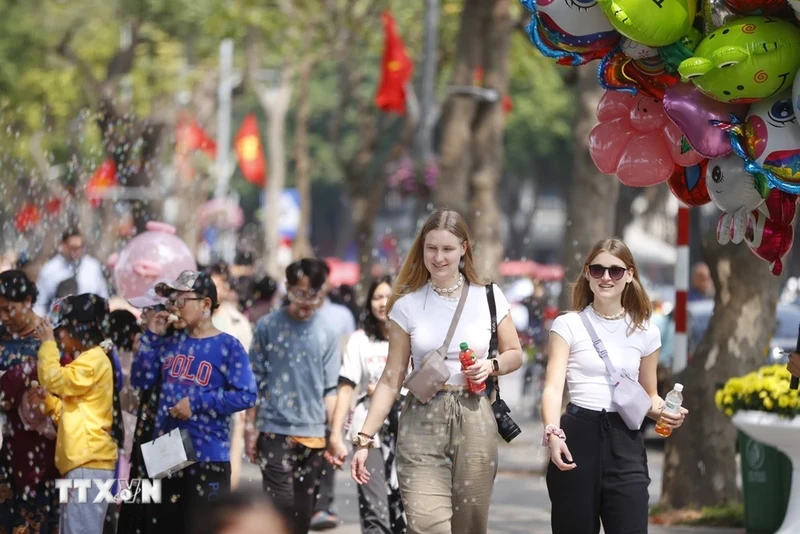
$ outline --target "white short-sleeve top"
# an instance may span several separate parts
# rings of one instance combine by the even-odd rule
[[[608,374],[604,363],[597,352],[586,329],[577,312],[570,312],[556,318],[549,332],[557,334],[565,340],[570,348],[566,378],[570,401],[578,406],[593,410],[605,410],[612,412],[617,410],[612,402],[613,382]],[[659,328],[651,323],[646,323],[644,329],[638,328],[629,333],[630,320],[627,316],[616,320],[603,319],[596,314],[591,306],[587,306],[588,316],[598,336],[603,343],[616,370],[624,369],[637,381],[641,359],[653,353],[661,347],[661,340]]]
[[[424,356],[443,345],[459,300],[441,296],[426,285],[412,293],[405,295],[396,301],[388,317],[409,334],[411,343],[411,353],[414,366],[418,368]],[[446,364],[451,373],[448,385],[466,385],[466,379],[462,373],[459,359],[460,343],[466,342],[479,359],[487,358],[491,336],[491,320],[485,286],[469,284],[467,298],[463,311],[447,352]],[[493,287],[496,305],[498,325],[509,313],[509,305],[502,291],[495,284]]]

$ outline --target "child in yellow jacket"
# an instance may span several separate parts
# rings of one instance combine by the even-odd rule
[[[55,464],[63,478],[74,480],[113,480],[119,450],[124,440],[119,401],[119,380],[116,376],[118,367],[114,361],[113,346],[105,341],[104,323],[108,315],[108,307],[104,298],[91,294],[66,297],[56,304],[54,325],[42,319],[36,329],[36,334],[42,342],[38,355],[38,375],[40,384],[46,391],[42,400],[46,411],[58,425]],[[96,484],[88,486],[86,502],[78,502],[78,492],[69,490],[67,502],[61,504],[61,534],[102,534],[108,505]],[[75,359],[67,365],[61,366],[59,349]],[[99,495],[102,502],[92,503]]]

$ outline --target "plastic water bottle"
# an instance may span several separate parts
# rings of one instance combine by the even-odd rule
[[[683,385],[679,383],[676,383],[673,390],[669,392],[666,397],[664,406],[662,413],[666,412],[671,414],[678,415],[682,406],[683,398],[682,393],[683,389]],[[656,425],[655,432],[664,437],[668,437],[671,435],[672,429],[664,424],[663,418],[660,418]]]
[[[468,346],[467,342],[462,342],[459,346],[461,350],[459,358],[463,368],[469,367],[476,362],[477,358],[473,351]],[[485,382],[477,384],[469,380],[467,380],[469,391],[474,394],[478,394],[484,391],[486,387]]]

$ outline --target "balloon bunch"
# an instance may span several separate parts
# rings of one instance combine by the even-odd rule
[[[613,174],[625,185],[644,187],[667,182],[673,194],[686,205],[699,206],[712,201],[722,212],[716,235],[721,244],[745,242],[752,252],[769,263],[774,275],[782,271],[782,258],[792,247],[795,206],[800,190],[800,126],[797,119],[800,102],[800,0],[700,0],[652,0],[521,0],[522,5],[533,13],[527,32],[540,53],[565,66],[578,66],[598,59],[598,83],[607,91],[597,108],[598,125],[590,133],[589,145],[592,158],[601,172]]]

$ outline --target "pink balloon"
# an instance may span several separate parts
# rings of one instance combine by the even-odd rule
[[[631,142],[627,145],[618,165],[617,176],[622,184],[634,187],[645,187],[659,184],[668,180],[674,169],[674,165],[668,149],[665,145],[660,133],[656,131],[634,137]]]
[[[122,250],[114,268],[114,278],[118,293],[124,298],[129,299],[145,295],[156,281],[162,279],[175,279],[183,270],[196,270],[197,266],[192,252],[184,242],[165,227],[148,225],[148,231],[134,237]]]
[[[640,96],[637,101],[635,106],[631,109],[630,119],[632,127],[636,130],[645,133],[653,131],[663,127],[668,120],[661,104],[657,99],[645,96]]]
[[[673,160],[677,164],[684,167],[688,167],[696,165],[705,159],[702,155],[693,150],[680,130],[672,123],[668,121],[663,130],[666,142]]]
[[[708,158],[715,158],[727,155],[732,151],[727,133],[708,123],[712,120],[730,122],[732,113],[743,121],[746,116],[749,108],[749,104],[734,104],[719,102],[705,95],[692,83],[678,83],[667,89],[663,101],[663,108],[670,119],[686,137],[690,145],[700,154]]]
[[[620,91],[606,91],[600,101],[597,108],[597,119],[601,122],[605,122],[622,117],[629,117],[631,109],[635,106],[638,100],[636,96]]]
[[[628,118],[619,118],[611,121],[598,123],[592,130],[589,137],[589,148],[590,154],[595,164],[603,174],[615,174],[621,157],[626,147],[636,133],[630,129]]]

